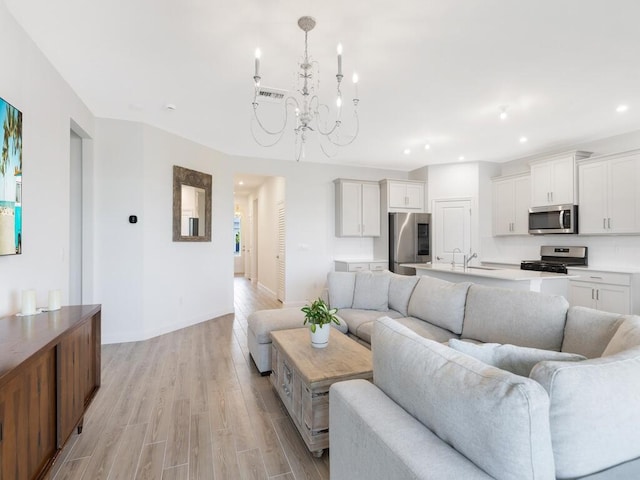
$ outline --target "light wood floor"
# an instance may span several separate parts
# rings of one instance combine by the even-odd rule
[[[108,345],[102,346],[102,385],[85,417],[83,433],[72,437],[57,461],[51,475],[55,480],[146,479],[178,480],[185,479],[329,479],[328,451],[318,460],[310,454],[269,383],[268,377],[261,377],[249,357],[246,340],[247,316],[256,309],[279,308],[280,304],[261,293],[244,278],[235,277],[235,315],[229,315],[142,342]]]

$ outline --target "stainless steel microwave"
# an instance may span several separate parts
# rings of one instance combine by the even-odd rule
[[[578,234],[578,209],[577,205],[553,205],[555,206],[533,207],[529,209],[529,233],[538,235],[547,234]]]

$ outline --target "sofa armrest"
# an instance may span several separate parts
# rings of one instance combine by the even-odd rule
[[[556,467],[557,478],[574,478],[597,472],[640,456],[640,364],[640,346],[615,355],[578,362],[565,362],[545,361],[535,365],[529,377],[540,383],[548,392],[550,399],[550,417],[552,441]]]

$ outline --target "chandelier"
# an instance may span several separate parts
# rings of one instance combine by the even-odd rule
[[[315,19],[309,16],[304,16],[298,19],[298,25],[305,33],[305,42],[304,55],[298,66],[296,77],[297,85],[295,89],[296,94],[285,97],[285,92],[261,88],[260,63],[261,50],[256,49],[254,82],[253,115],[251,126],[251,132],[254,139],[260,146],[267,147],[275,145],[282,139],[289,121],[290,109],[295,115],[295,125],[293,129],[295,136],[295,156],[297,161],[305,157],[305,145],[311,132],[317,132],[322,152],[329,158],[337,153],[337,148],[352,144],[359,132],[359,123],[357,108],[359,102],[357,90],[358,76],[354,72],[353,79],[355,94],[352,100],[355,126],[352,135],[344,135],[342,131],[342,116],[343,104],[341,88],[342,75],[342,44],[337,47],[337,65],[336,110],[333,121],[329,121],[331,109],[328,105],[321,103],[318,97],[319,87],[319,63],[311,60],[308,51],[308,34],[316,25]],[[284,98],[283,119],[281,126],[275,129],[268,129],[258,115],[259,98]],[[268,138],[267,142],[259,141],[256,130],[261,132],[258,136]]]

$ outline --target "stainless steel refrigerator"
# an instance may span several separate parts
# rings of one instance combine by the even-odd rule
[[[389,270],[396,273],[406,275],[415,275],[415,269],[406,267],[401,267],[400,264],[405,263],[425,263],[431,261],[431,215],[424,213],[389,213]]]

